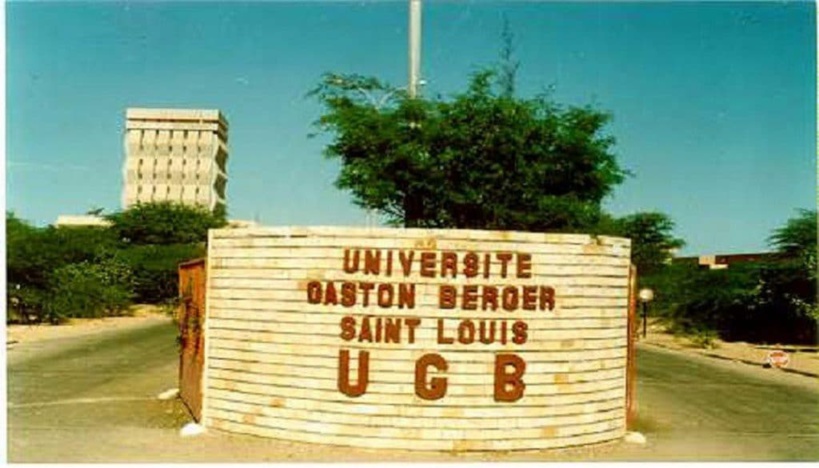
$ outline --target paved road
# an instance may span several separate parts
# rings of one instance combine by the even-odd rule
[[[639,417],[635,429],[645,433],[649,441],[647,453],[628,452],[642,458],[685,460],[819,460],[819,380],[760,367],[649,347],[640,347],[638,351],[638,372],[637,399]]]
[[[91,336],[15,345],[8,352],[8,452],[10,461],[93,462],[154,461],[313,461],[362,460],[371,461],[580,460],[819,460],[819,383],[816,379],[642,346],[638,353],[638,407],[640,414],[636,429],[646,434],[649,443],[643,446],[619,444],[605,448],[552,454],[518,454],[453,457],[449,454],[390,453],[338,448],[316,450],[315,446],[213,432],[194,438],[181,439],[177,431],[189,418],[179,401],[157,401],[156,394],[176,386],[177,359],[174,328],[166,322]]]
[[[169,321],[154,322],[146,326],[116,331],[101,331],[96,335],[15,344],[8,351],[8,456],[10,461],[108,461],[107,455],[117,451],[152,454],[154,447],[140,445],[140,437],[162,432],[169,437],[176,437],[180,419],[185,416],[176,402],[160,401],[156,397],[160,392],[176,386],[176,331]]]

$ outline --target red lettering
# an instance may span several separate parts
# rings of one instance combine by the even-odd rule
[[[420,275],[426,277],[435,277],[435,252],[422,252],[420,256]]]
[[[441,356],[437,354],[427,354],[419,358],[416,363],[415,378],[415,391],[417,396],[426,400],[437,400],[441,398],[446,394],[447,386],[447,381],[445,378],[435,377],[431,379],[429,385],[425,385],[429,366],[435,367],[439,371],[444,372],[448,370],[448,365],[445,359]]]
[[[531,273],[532,264],[531,263],[532,259],[531,254],[527,253],[519,253],[517,256],[517,261],[516,276],[519,278],[531,278],[532,274]]]
[[[477,310],[477,301],[478,297],[476,285],[463,285],[462,308],[465,310]]]
[[[415,305],[415,284],[405,284],[401,283],[403,284],[399,284],[398,303],[398,308],[407,308],[412,309]]]
[[[454,343],[454,338],[444,336],[444,319],[437,319],[437,340],[438,344],[450,344]]]
[[[307,288],[306,290],[308,303],[313,304],[317,304],[321,303],[322,295],[322,289],[320,281],[311,281],[307,284]]]
[[[536,310],[536,305],[537,299],[536,295],[538,287],[533,286],[522,286],[522,303],[521,307],[525,310]]]
[[[344,340],[348,341],[352,340],[355,336],[355,319],[351,316],[346,316],[341,319],[340,325],[341,331],[340,337]]]
[[[501,278],[507,278],[507,272],[508,264],[511,260],[513,256],[511,253],[503,252],[505,253],[499,253],[495,256],[501,261]]]
[[[411,272],[412,266],[412,262],[414,255],[414,251],[404,252],[406,251],[399,251],[399,261],[401,265],[404,276],[409,276]]]
[[[470,278],[478,276],[479,272],[479,258],[477,254],[473,252],[468,252],[464,257],[464,268],[463,272],[466,277]]]
[[[345,249],[344,252],[343,268],[346,273],[355,273],[358,271],[360,254],[359,250],[355,250],[351,259],[350,254],[350,249]]]
[[[555,305],[555,292],[553,288],[548,286],[540,287],[540,310],[545,310],[547,306],[550,311],[554,309]]]
[[[457,254],[450,251],[446,251],[441,253],[441,277],[446,277],[448,271],[450,273],[452,278],[455,278],[457,274]]]
[[[339,359],[338,387],[339,391],[350,397],[357,397],[363,395],[366,391],[368,384],[368,375],[369,351],[359,351],[358,378],[355,386],[351,385],[349,379],[350,357],[349,350],[340,350]]]
[[[441,285],[439,288],[439,308],[444,309],[454,309],[456,306],[456,301],[457,291],[454,286],[448,285]]]
[[[414,336],[415,329],[422,321],[418,318],[406,318],[405,323],[408,329],[408,343],[413,344],[415,341],[415,334]]]
[[[496,354],[495,373],[494,396],[495,401],[502,402],[513,402],[519,400],[523,395],[526,386],[522,379],[526,368],[526,363],[521,358],[514,354]],[[511,366],[513,369],[511,373],[506,372],[506,366]]]
[[[380,251],[376,250],[365,250],[364,261],[364,274],[378,275],[380,271],[380,259],[381,255]]]

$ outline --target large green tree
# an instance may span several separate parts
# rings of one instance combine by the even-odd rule
[[[206,242],[208,229],[223,227],[226,223],[224,211],[211,211],[204,207],[198,206],[191,206],[170,202],[153,202],[136,205],[122,211],[107,215],[106,218],[112,223],[111,230],[121,241],[131,244],[140,245],[164,245]]]
[[[340,159],[342,165],[336,186],[350,191],[357,205],[382,212],[391,223],[412,227],[429,227],[569,231],[581,230],[596,225],[601,215],[601,202],[627,176],[611,151],[614,139],[604,131],[611,116],[593,107],[561,106],[548,93],[525,99],[513,96],[507,73],[498,80],[496,71],[486,70],[474,74],[466,90],[449,98],[410,98],[402,91],[374,78],[355,75],[328,74],[311,93],[326,109],[317,123],[319,130],[330,134],[332,139],[325,151],[326,156]]]

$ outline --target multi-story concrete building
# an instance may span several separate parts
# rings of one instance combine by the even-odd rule
[[[170,201],[193,205],[197,204],[213,209],[226,204],[225,189],[227,181],[226,165],[228,156],[227,138],[228,123],[219,110],[160,109],[128,108],[126,112],[126,124],[124,140],[125,154],[122,200],[123,209],[140,202]]]

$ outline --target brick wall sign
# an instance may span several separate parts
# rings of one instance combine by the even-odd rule
[[[372,448],[465,451],[549,449],[605,442],[622,437],[625,431],[628,286],[630,247],[628,239],[571,235],[453,230],[315,228],[211,230],[208,258],[208,286],[203,418],[205,425],[223,430],[289,440]]]

